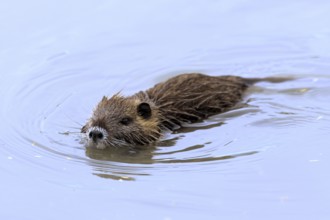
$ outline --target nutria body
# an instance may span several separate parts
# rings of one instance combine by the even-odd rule
[[[86,133],[88,141],[87,146],[102,149],[109,147],[147,145],[157,141],[165,130],[173,131],[181,127],[186,123],[191,123],[199,121],[213,115],[221,113],[228,110],[233,107],[241,100],[244,93],[247,88],[254,83],[261,81],[265,81],[278,82],[284,80],[281,78],[268,78],[260,79],[244,78],[236,76],[209,76],[197,73],[179,75],[159,84],[145,91],[141,91],[131,96],[125,97],[119,94],[116,94],[110,98],[104,97],[96,107],[91,117],[82,129],[82,133]]]

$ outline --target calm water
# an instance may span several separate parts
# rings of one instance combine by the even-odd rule
[[[1,178],[0,219],[155,219],[164,220],[189,219],[328,219],[330,215],[330,101],[330,3],[326,1],[279,1],[267,2],[259,0],[195,1],[146,1],[138,3],[134,1],[48,1],[35,0],[31,1],[12,1],[0,5],[0,101],[0,166]],[[93,108],[103,95],[112,95],[120,90],[128,95],[150,87],[156,83],[183,72],[203,72],[211,75],[232,74],[248,77],[281,76],[294,76],[296,80],[279,84],[260,83],[248,91],[243,107],[214,117],[173,134],[167,134],[158,145],[141,151],[121,150],[98,151],[84,148],[79,130],[91,113]]]

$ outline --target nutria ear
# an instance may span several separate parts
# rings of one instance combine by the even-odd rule
[[[148,103],[140,103],[137,108],[137,111],[140,116],[141,116],[145,119],[150,118],[151,114],[152,114],[150,106]]]

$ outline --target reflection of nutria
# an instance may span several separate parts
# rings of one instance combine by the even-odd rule
[[[199,121],[213,115],[221,113],[231,108],[241,100],[244,92],[249,85],[260,81],[279,82],[287,80],[283,78],[245,78],[234,76],[209,76],[196,73],[191,74],[183,74],[172,78],[151,88],[146,91],[141,91],[131,96],[126,97],[116,94],[110,98],[104,97],[97,106],[88,122],[82,129],[82,133],[86,133],[88,141],[87,146],[102,149],[108,147],[146,145],[157,141],[161,137],[161,133],[166,130],[172,131],[181,127],[186,123],[190,123]]]

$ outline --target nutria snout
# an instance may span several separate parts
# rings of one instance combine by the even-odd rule
[[[96,107],[91,117],[81,131],[86,134],[88,147],[94,147],[101,149],[108,147],[147,145],[154,143],[161,138],[162,132],[175,130],[181,127],[186,123],[193,123],[205,119],[210,116],[224,112],[235,106],[241,99],[248,86],[260,81],[281,82],[289,79],[286,78],[244,78],[236,76],[212,76],[196,73],[177,75],[164,82],[157,84],[153,87],[145,91],[141,91],[131,96],[124,97],[118,93],[109,98],[103,97]]]

